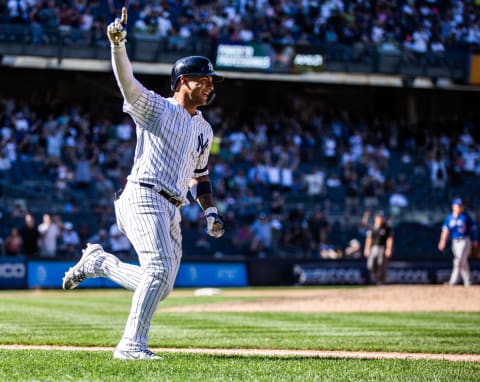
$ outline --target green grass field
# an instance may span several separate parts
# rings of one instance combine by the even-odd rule
[[[262,299],[261,295],[250,297],[230,297],[226,296],[196,297],[187,293],[174,294],[162,303],[154,318],[150,338],[151,348],[304,349],[454,354],[480,354],[480,313],[449,313],[437,312],[401,313],[280,313],[258,312],[166,312],[161,309],[189,305],[233,301]],[[162,362],[125,362],[113,360],[111,351],[2,349],[0,353],[0,381],[262,381],[480,381],[480,363],[405,359],[379,360],[355,359],[332,359],[291,356],[233,356],[167,352]],[[129,292],[117,290],[71,291],[0,291],[0,345],[14,344],[29,345],[54,345],[114,347],[121,336],[129,308],[131,296]]]

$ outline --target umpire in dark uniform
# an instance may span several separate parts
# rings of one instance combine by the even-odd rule
[[[393,242],[393,235],[392,230],[385,220],[384,213],[380,211],[375,214],[373,226],[367,230],[364,251],[364,255],[367,259],[367,268],[370,274],[370,281],[378,285],[384,284],[386,281],[388,263],[388,259],[392,256]]]

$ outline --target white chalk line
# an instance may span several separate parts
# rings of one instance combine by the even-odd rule
[[[207,348],[151,348],[151,350],[160,353],[173,353],[202,354],[232,356],[252,356],[275,357],[296,357],[313,358],[336,359],[369,359],[373,360],[377,359],[386,360],[433,360],[457,362],[480,362],[480,354],[452,354],[395,352],[342,351],[330,350],[303,350],[281,349],[241,349]],[[55,350],[60,351],[114,351],[113,347],[62,346],[52,345],[40,345],[0,344],[0,350],[47,350],[51,351]]]

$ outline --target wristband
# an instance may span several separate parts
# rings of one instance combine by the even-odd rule
[[[196,191],[196,197],[198,198],[203,195],[206,194],[212,194],[212,186],[210,181],[202,181],[197,184]]]
[[[218,215],[218,209],[215,207],[211,207],[207,208],[204,212],[204,215],[207,216],[212,215],[210,214],[214,214]]]

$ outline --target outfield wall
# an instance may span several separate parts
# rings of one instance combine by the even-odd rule
[[[213,261],[200,260],[182,262],[174,287],[235,287],[258,286],[319,285],[362,285],[370,282],[364,260],[325,260],[313,261],[312,260],[278,259],[249,259],[242,261],[217,260]],[[0,289],[30,289],[45,288],[52,289],[61,288],[62,278],[65,271],[75,263],[71,261],[45,260],[28,260],[21,256],[16,257],[0,257]],[[389,265],[388,282],[394,284],[438,284],[448,281],[451,271],[451,262],[443,260],[436,262],[413,262],[391,261]],[[105,278],[87,279],[80,285],[84,288],[113,288],[118,286]],[[480,284],[480,260],[470,260],[473,284]]]

